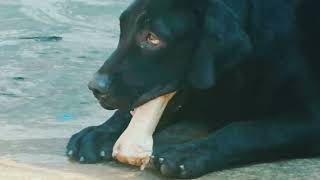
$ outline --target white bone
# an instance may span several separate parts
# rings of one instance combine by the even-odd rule
[[[118,139],[113,148],[113,157],[119,161],[128,164],[137,166],[141,166],[141,169],[144,169],[145,165],[149,162],[153,147],[153,138],[152,136],[165,109],[168,103],[172,98],[176,92],[164,95],[150,101],[134,110],[133,116],[130,123],[127,128]]]

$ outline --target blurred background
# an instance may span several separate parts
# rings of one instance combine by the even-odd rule
[[[83,174],[100,179],[161,179],[157,174],[150,171],[141,172],[136,168],[120,165],[114,162],[95,165],[81,165],[71,162],[64,156],[66,143],[71,135],[88,126],[97,125],[107,120],[113,112],[103,110],[87,88],[87,83],[95,71],[100,67],[117,45],[119,32],[118,21],[118,16],[129,4],[131,0],[0,0],[0,159],[9,159],[28,164]],[[200,179],[269,179],[273,178],[280,179],[302,178],[311,179],[316,177],[320,178],[320,173],[314,170],[320,166],[319,160],[297,160],[293,161],[258,165],[214,173]]]

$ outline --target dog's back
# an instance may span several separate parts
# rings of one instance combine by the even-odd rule
[[[320,15],[319,11],[320,5],[320,1],[316,0],[304,0],[306,1],[301,1],[298,8],[297,9],[297,22],[298,24],[301,42],[301,45],[303,49],[304,54],[307,58],[307,62],[308,62],[315,75],[317,77],[318,83],[320,80],[320,72],[319,74],[320,63],[319,59],[320,59],[319,53],[320,49]]]
[[[286,111],[304,111],[311,108],[309,104],[318,104],[319,100],[319,95],[320,75],[319,71],[320,65],[319,58],[320,45],[317,44],[320,42],[320,14],[318,9],[320,8],[320,1],[316,0],[272,0],[266,1],[256,0],[252,0],[249,6],[249,12],[247,21],[245,25],[254,49],[251,60],[241,66],[240,70],[242,75],[245,80],[242,91],[238,90],[237,92],[241,92],[242,102],[247,102],[249,111],[253,109],[270,109],[271,112],[277,111],[281,112]],[[236,0],[225,0],[227,2],[232,3]]]

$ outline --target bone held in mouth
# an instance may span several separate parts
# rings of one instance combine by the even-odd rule
[[[133,116],[130,123],[127,128],[118,139],[113,148],[113,158],[123,163],[137,166],[141,166],[141,169],[144,169],[145,165],[149,162],[150,156],[152,155],[153,143],[153,138],[152,136],[165,109],[169,101],[173,98],[176,93],[174,91],[173,93],[167,94],[154,99],[140,106],[134,110]]]

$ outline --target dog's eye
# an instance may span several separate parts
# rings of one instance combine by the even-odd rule
[[[152,33],[149,33],[146,38],[147,42],[150,44],[155,46],[160,45],[161,41],[159,37],[156,35]]]

